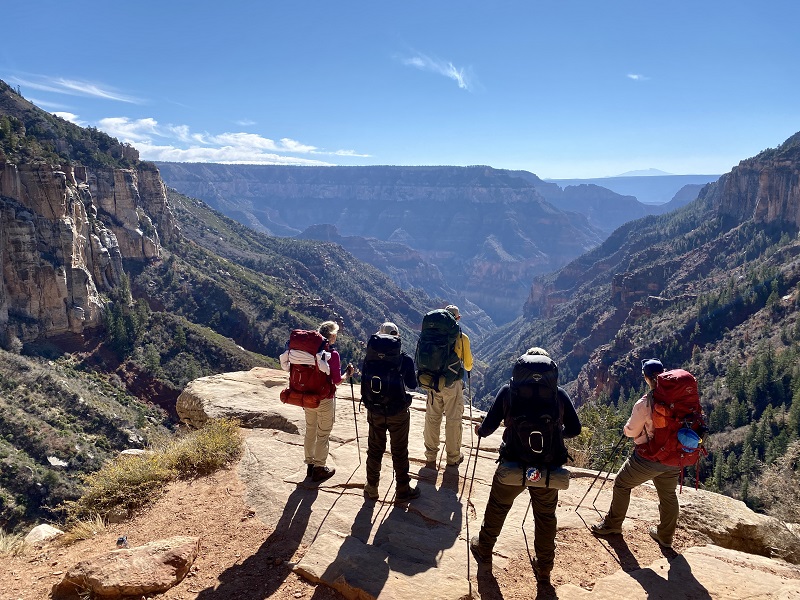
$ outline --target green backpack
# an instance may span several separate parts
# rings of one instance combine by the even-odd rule
[[[423,318],[421,332],[416,348],[415,359],[419,388],[440,392],[443,387],[451,384],[463,376],[462,362],[455,352],[455,343],[461,331],[456,319],[451,313],[444,309],[439,309],[428,312]]]

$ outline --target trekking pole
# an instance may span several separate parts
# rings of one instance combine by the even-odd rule
[[[622,446],[620,450],[614,458],[613,462],[611,464],[612,469],[606,472],[606,476],[600,486],[592,502],[592,507],[596,510],[598,509],[595,505],[598,498],[605,484],[609,479],[611,470],[616,471],[616,462],[618,457],[622,455]]]
[[[469,592],[469,597],[472,598],[472,585],[470,577],[470,567],[471,541],[469,531],[469,511],[471,492],[475,476],[480,443],[480,436],[478,436],[478,441],[475,450],[475,460],[474,458],[472,473],[468,490],[467,503],[465,515],[466,538],[467,548],[467,573]]]
[[[472,448],[474,445],[473,428],[474,430],[473,423],[472,400],[470,371],[467,371],[468,387],[469,412],[470,430],[470,447]],[[477,454],[476,459],[477,461]]]
[[[354,395],[354,387],[353,380],[352,376],[349,378],[351,390],[351,396],[353,407],[354,420],[356,437],[358,452],[359,462],[359,466],[362,462],[360,448],[360,444],[358,432],[357,418]]]
[[[625,437],[624,432],[613,448],[609,456],[598,471],[597,474],[581,499],[575,508],[576,513],[589,492],[595,484],[600,475],[605,468],[617,452],[620,447],[626,436]]]

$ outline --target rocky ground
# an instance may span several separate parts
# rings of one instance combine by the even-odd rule
[[[49,545],[3,561],[0,571],[0,600],[42,599],[76,562],[115,548],[117,537],[126,535],[131,547],[175,535],[199,536],[202,550],[186,578],[158,599],[244,599],[425,598],[460,599],[470,595],[486,599],[519,598],[601,599],[610,598],[800,598],[800,569],[786,561],[754,555],[753,549],[797,560],[796,537],[761,540],[771,521],[722,496],[686,489],[681,496],[682,515],[673,550],[663,550],[647,535],[647,528],[658,520],[654,489],[650,485],[635,489],[623,534],[597,540],[587,528],[609,504],[607,485],[592,508],[594,491],[576,508],[592,480],[591,473],[575,471],[569,490],[560,493],[557,557],[551,585],[538,585],[532,573],[534,527],[523,497],[518,498],[496,547],[492,569],[480,568],[468,553],[466,539],[478,531],[488,494],[499,435],[482,440],[477,462],[465,434],[466,461],[458,468],[425,469],[421,456],[421,406],[415,403],[412,413],[411,472],[423,494],[408,505],[395,505],[389,456],[385,457],[378,503],[363,499],[365,449],[356,446],[355,424],[359,426],[360,445],[365,445],[365,413],[353,414],[352,403],[340,399],[329,464],[337,466],[337,475],[319,486],[306,479],[302,462],[301,411],[275,402],[269,382],[274,375],[263,370],[257,374],[227,374],[198,385],[180,410],[193,409],[193,416],[231,414],[240,406],[239,418],[259,425],[247,432],[245,455],[237,467],[197,481],[177,483],[150,509],[72,546]]]

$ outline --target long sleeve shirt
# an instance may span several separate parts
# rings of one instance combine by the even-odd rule
[[[628,437],[633,438],[634,444],[639,445],[646,444],[653,436],[654,429],[652,418],[652,392],[649,392],[634,404],[631,415],[624,427],[623,432]]]
[[[508,383],[499,390],[493,403],[486,417],[477,432],[480,437],[486,437],[490,435],[500,426],[506,414],[507,404],[510,400],[510,387]],[[558,387],[558,395],[563,407],[563,435],[564,439],[575,437],[581,433],[581,424],[573,404],[568,394],[563,388]],[[512,431],[507,427],[503,434],[503,442],[506,446],[511,442]]]
[[[466,371],[471,371],[473,367],[473,357],[471,352],[470,341],[468,336],[462,332],[458,336],[455,343],[454,350],[457,356],[461,359],[463,366]]]

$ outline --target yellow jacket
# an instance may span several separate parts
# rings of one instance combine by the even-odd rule
[[[456,340],[454,350],[457,356],[461,359],[463,366],[466,371],[471,371],[473,366],[473,359],[470,346],[470,341],[467,335],[461,332]]]

